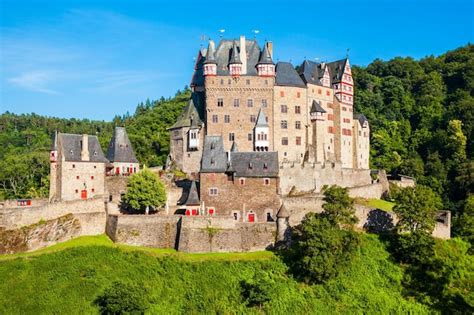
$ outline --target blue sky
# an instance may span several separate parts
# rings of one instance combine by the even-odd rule
[[[194,59],[200,46],[208,42],[202,38],[219,39],[219,29],[225,29],[224,37],[237,38],[240,34],[253,37],[252,30],[260,30],[257,38],[261,44],[267,39],[274,42],[274,59],[299,63],[305,58],[329,61],[344,57],[348,47],[352,64],[366,65],[376,58],[387,60],[396,56],[411,56],[418,59],[431,54],[437,55],[474,41],[474,9],[472,0],[428,1],[387,0],[369,1],[228,1],[86,1],[58,0],[40,1],[0,0],[0,112],[28,113],[32,111],[41,115],[111,120],[115,114],[133,113],[138,102],[170,96],[189,83],[193,71]]]

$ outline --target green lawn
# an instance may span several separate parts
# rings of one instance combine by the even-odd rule
[[[395,204],[391,202],[380,199],[371,199],[355,198],[355,203],[360,205],[367,206],[373,208],[379,209],[385,211],[392,211],[392,209]]]
[[[91,236],[83,236],[32,252],[12,254],[0,255],[0,261],[12,259],[21,257],[25,258],[32,257],[44,254],[56,252],[71,248],[87,246],[100,246],[118,248],[125,252],[137,251],[158,257],[163,256],[169,256],[186,261],[207,261],[211,260],[216,261],[222,260],[229,261],[267,259],[274,257],[274,253],[267,251],[263,251],[244,253],[188,253],[178,252],[173,249],[164,249],[118,244],[113,243],[104,233],[103,235]]]

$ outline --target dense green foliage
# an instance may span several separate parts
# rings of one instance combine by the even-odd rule
[[[122,198],[123,203],[130,208],[135,211],[143,212],[144,210],[147,214],[150,207],[154,210],[164,205],[166,200],[166,193],[164,185],[156,174],[145,168],[139,172],[132,175],[127,182],[127,192]]]
[[[155,314],[200,313],[257,313],[261,310],[267,313],[308,313],[312,314],[353,313],[385,314],[390,313],[429,313],[428,307],[403,297],[401,282],[404,274],[399,266],[390,261],[389,254],[375,235],[361,235],[361,243],[350,266],[334,278],[323,284],[309,286],[297,282],[287,274],[287,267],[278,258],[248,261],[217,261],[210,259],[195,262],[169,257],[155,257],[142,250],[122,250],[117,248],[101,246],[83,246],[33,257],[0,261],[0,314],[71,314],[98,313],[99,309],[94,301],[108,293],[111,301],[120,289],[111,290],[115,283],[133,283],[143,288],[143,295],[150,303],[148,311]],[[442,246],[445,250],[457,255],[450,242],[443,242]],[[186,254],[201,260],[201,255]]]
[[[324,187],[323,190],[324,197],[323,198],[324,203],[323,206],[324,212],[322,215],[326,217],[329,222],[333,225],[341,225],[347,227],[351,227],[359,221],[355,215],[354,199],[349,197],[348,188],[333,185],[328,187]]]
[[[132,314],[144,314],[149,307],[150,302],[147,296],[147,289],[136,284],[125,282],[116,281],[101,295],[93,302],[98,306],[100,314],[109,315]]]

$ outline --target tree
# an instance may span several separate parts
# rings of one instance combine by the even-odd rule
[[[400,232],[408,232],[413,233],[418,231],[431,234],[435,226],[437,210],[441,207],[441,199],[428,187],[422,185],[418,185],[415,187],[409,187],[401,189],[396,193],[394,197],[396,204],[393,209],[399,220],[397,224],[398,230]]]
[[[147,215],[150,207],[156,208],[164,205],[166,200],[166,193],[164,185],[154,173],[147,169],[141,171],[132,175],[127,184],[127,191],[122,199],[124,203],[136,211],[144,211]]]
[[[339,225],[348,227],[352,227],[352,226],[359,221],[355,215],[354,200],[348,196],[348,189],[334,185],[332,186],[323,188],[324,197],[323,199],[325,203],[323,205],[324,212],[323,214],[328,220],[331,224],[335,225]]]
[[[474,195],[469,195],[465,202],[463,212],[457,220],[461,222],[458,223],[458,229],[457,234],[470,243],[471,248],[470,246],[469,253],[474,255]]]
[[[100,313],[109,315],[122,314],[144,314],[149,307],[150,302],[147,296],[147,291],[141,286],[134,284],[125,283],[116,281],[110,287],[106,289],[104,293],[95,300],[95,303],[99,308]]]

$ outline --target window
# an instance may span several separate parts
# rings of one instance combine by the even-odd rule
[[[330,90],[326,91],[326,95],[329,96],[330,96],[330,91],[328,91]]]
[[[300,121],[296,121],[295,124],[295,129],[301,129],[301,122]]]
[[[80,177],[78,176],[76,176],[76,179],[80,179]]]
[[[77,190],[76,188],[75,193],[78,193],[78,189]]]
[[[209,195],[212,196],[217,196],[218,194],[218,188],[214,187],[210,188],[209,189]]]
[[[233,102],[233,106],[235,107],[239,107],[240,105],[240,100],[238,99],[234,99]]]
[[[239,216],[240,215],[236,212],[233,212],[233,216],[234,220],[238,220]]]
[[[72,168],[75,168],[75,164],[72,164]]]
[[[287,125],[288,125],[286,120],[282,120],[281,123],[281,129],[287,129]]]
[[[249,133],[248,136],[248,141],[252,141],[253,140],[252,133]]]
[[[361,136],[361,131],[358,132],[359,136]]]
[[[246,85],[250,85],[250,80],[248,78],[246,81]]]
[[[280,97],[284,97],[285,95],[284,91],[280,91]]]
[[[343,111],[347,111],[347,108],[343,106],[342,109]]]
[[[299,106],[295,106],[295,114],[300,114],[301,112],[301,107]]]
[[[228,79],[228,83],[230,86],[231,82],[231,79]]]
[[[287,105],[281,105],[281,113],[287,113],[288,112],[288,108]]]
[[[92,187],[91,192],[94,193],[95,191],[94,187],[93,189]]]
[[[217,102],[217,106],[219,107],[223,107],[223,98],[218,98]]]
[[[328,120],[334,120],[334,115],[332,114],[328,114]]]
[[[210,215],[214,215],[215,213],[215,209],[213,208],[208,208],[208,214]]]
[[[264,178],[264,185],[266,186],[270,185],[270,179],[268,178]]]
[[[94,165],[94,169],[98,168],[96,167],[98,166]]]
[[[226,123],[230,123],[230,115],[224,115],[224,122]]]
[[[282,141],[282,145],[288,145],[288,138],[287,137],[283,137],[281,143]]]
[[[252,170],[253,168],[253,163],[251,162],[249,162],[248,167],[249,170]]]
[[[318,89],[318,94],[322,94],[322,90],[320,89]]]
[[[299,98],[301,97],[301,93],[299,92],[298,91],[296,97]]]
[[[266,108],[268,106],[267,101],[266,99],[262,99],[262,107]]]
[[[265,85],[268,85],[268,80],[263,81],[265,82]]]
[[[244,178],[240,178],[239,180],[239,184],[242,186],[245,185],[245,179]]]
[[[212,122],[214,123],[218,123],[218,115],[212,115]]]
[[[250,115],[250,122],[254,122],[252,123],[256,122],[256,116],[254,115]]]
[[[222,78],[220,81],[221,86],[222,85],[224,84],[224,80]]]
[[[247,102],[247,107],[253,107],[253,99],[248,99]]]
[[[265,170],[269,169],[268,168],[268,164],[266,163],[264,163],[263,168]]]
[[[329,126],[328,129],[328,133],[334,134],[334,127],[333,126]]]
[[[91,176],[91,180],[94,180],[94,176]]]
[[[296,137],[296,145],[301,145],[301,137]]]
[[[235,134],[233,133],[229,133],[229,141],[234,141],[235,137]]]
[[[348,118],[343,118],[343,122],[346,123],[350,123],[350,119]]]

